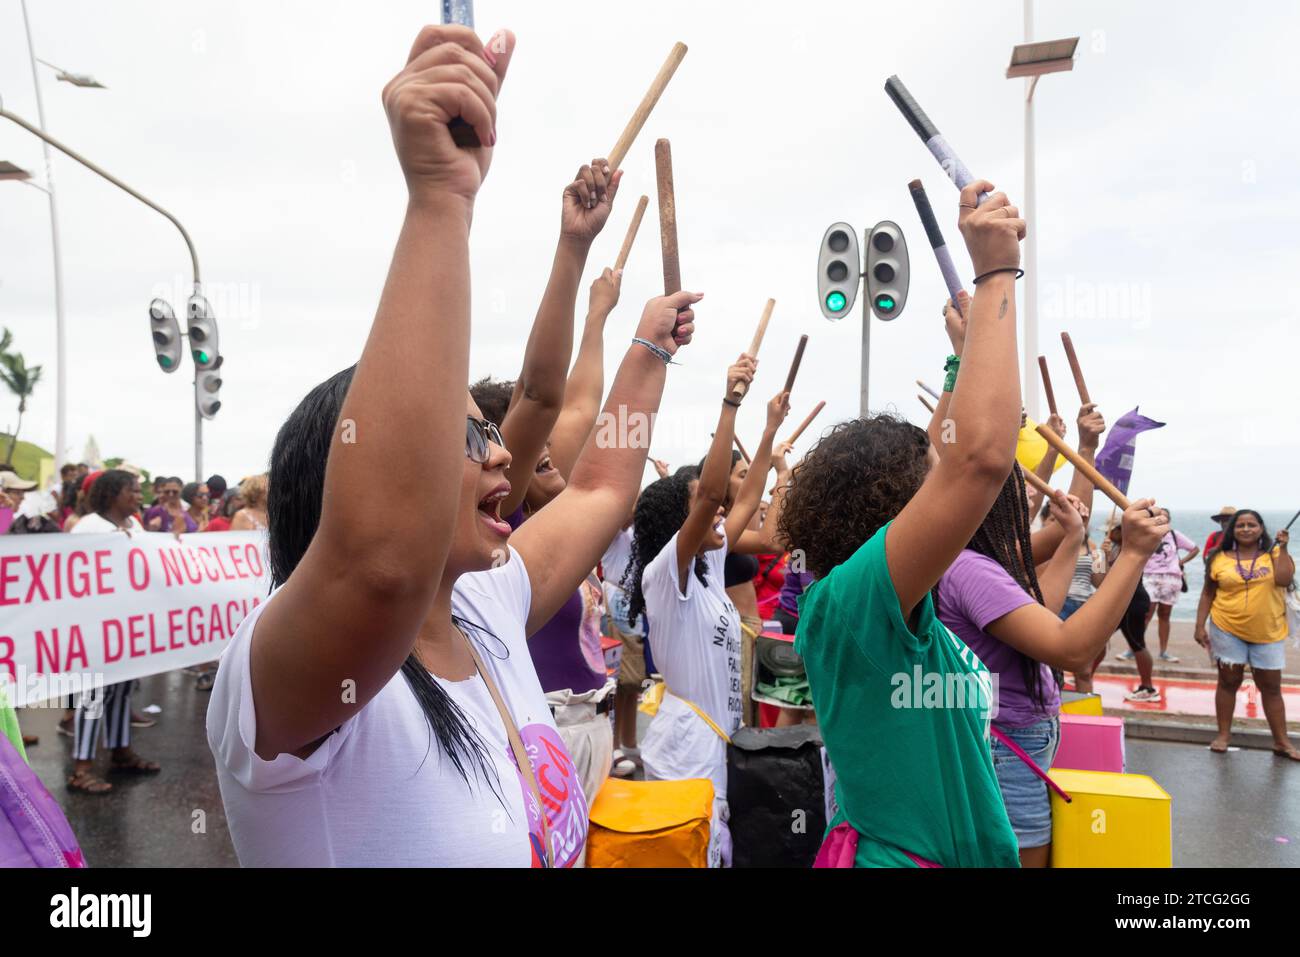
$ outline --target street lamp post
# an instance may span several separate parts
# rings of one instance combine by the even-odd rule
[[[57,202],[52,172],[52,159],[49,144],[42,141],[45,166],[45,192],[49,203],[54,271],[56,346],[56,428],[54,474],[58,475],[63,462],[67,439],[67,350],[61,255],[59,240]],[[33,77],[39,128],[44,131],[46,122],[30,23],[25,0],[20,0],[22,9]]]
[[[178,219],[168,211],[129,186],[91,161],[29,122],[0,105],[0,118],[8,119],[39,138],[48,146],[52,146],[162,215],[177,228],[185,242],[191,258],[193,279],[194,299],[202,299],[200,273],[196,250],[188,233]],[[198,402],[199,375],[196,370],[195,387],[196,402],[195,425],[195,470],[196,480],[201,479],[202,467],[202,414],[197,410]],[[4,167],[0,165],[0,179],[25,179],[30,178],[25,172],[12,164],[3,164],[13,169],[8,177],[4,173]]]
[[[1028,229],[1025,251],[1025,283],[1023,335],[1023,364],[1022,385],[1027,415],[1035,420],[1039,418],[1039,389],[1030,384],[1037,382],[1038,328],[1038,297],[1035,142],[1033,94],[1040,76],[1047,73],[1072,70],[1079,37],[1043,42],[1032,42],[1033,26],[1033,0],[1024,0],[1024,21],[1025,43],[1013,47],[1011,62],[1006,71],[1006,78],[1027,77],[1024,119],[1024,191],[1023,210]]]

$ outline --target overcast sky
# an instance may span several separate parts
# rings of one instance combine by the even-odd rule
[[[831,324],[818,311],[815,267],[818,243],[830,222],[899,221],[912,249],[912,291],[900,318],[872,325],[871,404],[924,421],[913,379],[939,386],[948,346],[939,311],[945,292],[906,187],[922,177],[965,278],[971,270],[955,226],[957,194],[881,89],[886,76],[899,73],[971,170],[1022,200],[1024,81],[1003,78],[1011,47],[1024,38],[1021,2],[878,2],[582,4],[478,0],[479,33],[509,25],[520,41],[500,103],[498,155],[479,199],[471,242],[474,304],[472,373],[514,376],[550,264],[562,190],[581,163],[608,151],[675,39],[691,50],[624,164],[626,178],[610,224],[594,246],[579,304],[600,267],[612,262],[638,194],[653,197],[606,336],[610,375],[644,303],[660,283],[652,144],[660,135],[672,139],[684,286],[703,291],[696,341],[671,373],[653,453],[677,465],[704,453],[728,364],[748,341],[767,297],[778,301],[753,392],[766,399],[778,388],[799,334],[811,337],[792,403],[792,421],[825,398],[820,427],[858,414],[860,315]],[[1063,406],[1077,403],[1057,335],[1068,329],[1108,421],[1134,406],[1169,426],[1140,438],[1132,490],[1175,506],[1300,507],[1293,365],[1299,352],[1297,63],[1293,48],[1300,17],[1290,5],[1260,2],[1149,4],[1093,1],[1038,3],[1034,38],[1082,37],[1073,73],[1045,76],[1037,91],[1040,336]],[[226,359],[221,413],[205,428],[205,469],[234,478],[264,469],[277,426],[309,387],[356,359],[371,320],[403,210],[404,190],[378,95],[438,2],[29,2],[38,57],[105,82],[109,90],[76,89],[41,67],[49,130],[176,214],[194,238]],[[194,466],[191,366],[169,377],[157,370],[148,336],[147,303],[162,293],[181,314],[189,284],[189,257],[170,223],[56,153],[69,337],[69,453],[77,459],[91,433],[104,454],[189,478]],[[46,198],[16,183],[0,183],[0,317],[29,361],[47,366],[22,435],[52,449],[55,420],[53,286]],[[34,121],[36,109],[18,0],[0,0],[0,93],[7,108]],[[40,143],[14,125],[0,122],[0,158],[40,171]],[[763,418],[760,401],[741,412],[741,439],[756,445]],[[17,404],[1,394],[0,430],[14,422]]]

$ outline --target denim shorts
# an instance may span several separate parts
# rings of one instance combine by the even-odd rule
[[[1073,598],[1067,597],[1058,616],[1062,621],[1066,620],[1078,610],[1083,605],[1083,601],[1077,600]]]
[[[1009,819],[1021,849],[1045,846],[1051,843],[1052,828],[1050,796],[1046,783],[1027,766],[1024,761],[995,737],[991,742],[995,771]],[[1044,772],[1050,768],[1060,742],[1059,718],[1055,716],[1021,728],[998,728],[1001,732],[1018,744]]]
[[[1207,620],[1206,629],[1210,642],[1211,652],[1216,662],[1228,665],[1250,665],[1252,669],[1281,671],[1285,663],[1285,640],[1266,643],[1247,642],[1221,629],[1211,620]]]

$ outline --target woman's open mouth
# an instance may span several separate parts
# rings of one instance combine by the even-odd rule
[[[554,470],[551,461],[549,454],[547,454],[540,459],[535,469],[535,474],[542,474]]]
[[[511,532],[511,526],[501,518],[500,513],[501,504],[509,493],[511,487],[508,482],[504,482],[489,494],[480,500],[477,507],[481,518],[491,531],[504,538],[509,536]]]

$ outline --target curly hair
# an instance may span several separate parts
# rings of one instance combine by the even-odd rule
[[[485,376],[470,386],[470,394],[486,419],[500,428],[508,411],[516,383],[514,381],[494,380],[489,376]]]
[[[777,535],[790,551],[802,550],[807,570],[820,580],[852,556],[866,541],[900,512],[919,488],[929,470],[927,456],[930,441],[925,431],[893,414],[878,414],[836,424],[793,470],[778,525]]]
[[[123,490],[132,486],[138,479],[130,472],[117,469],[110,469],[103,472],[92,484],[86,499],[88,513],[94,513],[102,515],[110,509],[112,504]]]
[[[642,589],[642,579],[645,569],[659,554],[684,524],[690,512],[691,495],[690,484],[693,478],[675,475],[654,482],[641,492],[634,509],[633,536],[630,560],[620,585],[630,597],[629,619],[634,620],[645,611],[645,601]],[[694,573],[701,584],[707,585],[706,563],[697,555],[694,564]]]

